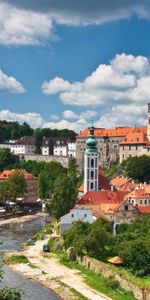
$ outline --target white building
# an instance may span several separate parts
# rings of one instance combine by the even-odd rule
[[[56,140],[54,145],[53,148],[53,152],[54,156],[68,156],[68,146],[66,141],[64,140],[59,139],[57,140]]]
[[[61,234],[63,234],[71,228],[73,224],[73,222],[77,221],[81,221],[91,223],[92,223],[97,219],[93,216],[92,211],[92,209],[80,208],[73,208],[75,209],[71,209],[69,213],[65,215],[60,218],[60,230]]]
[[[85,194],[89,191],[98,191],[99,189],[99,178],[98,174],[99,168],[98,162],[99,160],[99,156],[98,151],[96,146],[97,144],[97,142],[94,136],[94,127],[91,127],[90,130],[90,134],[86,142],[86,149],[84,157],[84,194]]]
[[[69,157],[73,157],[76,158],[76,143],[73,139],[71,142],[71,140],[67,142],[68,148],[68,155]]]
[[[10,149],[12,153],[17,155],[22,154],[34,154],[36,150],[36,138],[32,136],[25,136],[23,137],[13,144],[11,144]]]

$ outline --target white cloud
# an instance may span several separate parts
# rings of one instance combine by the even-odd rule
[[[46,14],[39,13],[25,10],[20,10],[10,5],[5,4],[0,2],[0,44],[7,45],[33,45],[46,44],[50,40],[56,40],[57,38],[53,30],[52,19]]]
[[[83,119],[79,120],[76,122],[70,122],[64,119],[60,120],[62,121],[56,122],[46,122],[43,124],[43,128],[48,128],[55,129],[55,128],[59,129],[63,129],[67,128],[68,129],[73,130],[78,133],[79,132],[81,131],[79,130],[84,130],[88,125],[86,121]]]
[[[78,82],[70,83],[60,78],[55,77],[47,83],[47,87],[46,92],[43,88],[43,92],[47,94],[54,94],[58,93],[60,99],[64,104],[85,106],[89,105],[90,106],[110,107],[110,101],[112,102],[112,106],[117,104],[122,103],[126,100],[128,103],[144,101],[142,102],[145,103],[150,100],[150,91],[149,87],[150,83],[150,62],[148,58],[140,56],[127,55],[123,53],[123,54],[118,55],[111,61],[109,65],[99,65],[95,71],[90,75],[82,82]]]
[[[48,82],[46,81],[44,81],[41,88],[42,88],[44,94],[55,94],[60,92],[63,91],[69,90],[71,85],[68,81],[64,81],[62,78],[56,77],[55,78]]]
[[[82,0],[70,1],[66,0],[62,1],[58,0],[52,1],[32,0],[28,1],[14,0],[0,0],[0,43],[4,45],[34,45],[45,44],[49,41],[58,39],[55,33],[54,26],[58,24],[63,25],[84,26],[93,24],[97,25],[122,19],[126,19],[136,14],[140,18],[150,19],[150,0],[125,0],[127,1],[121,0],[100,0],[102,1],[94,0]]]
[[[23,86],[22,86],[20,82],[17,81],[14,77],[10,76],[8,76],[5,74],[0,70],[0,91],[8,91],[12,92],[21,93],[25,92],[25,90]]]
[[[1,110],[0,113],[0,120],[13,121],[18,121],[20,123],[27,122],[32,128],[41,127],[44,121],[42,118],[40,114],[36,113],[24,113],[24,114],[12,112],[8,110]]]
[[[90,110],[88,111],[83,112],[79,114],[77,114],[70,110],[67,110],[63,112],[63,117],[67,119],[79,119],[77,120],[84,119],[89,119],[93,117],[97,116],[98,113],[95,111]]]

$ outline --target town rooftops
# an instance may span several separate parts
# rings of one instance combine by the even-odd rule
[[[23,176],[25,180],[32,179],[36,179],[36,177],[29,173],[24,170],[5,170],[1,173],[0,174],[0,180],[7,180],[11,174],[12,175],[14,172],[18,172],[19,173]]]
[[[117,177],[113,179],[112,178],[111,183],[112,185],[119,188],[126,184],[127,183],[132,181],[132,178],[124,177]]]
[[[99,205],[103,203],[107,203],[109,204],[111,203],[116,204],[120,204],[124,201],[124,197],[128,194],[128,192],[112,191],[104,190],[106,191],[90,191],[86,193],[83,197],[78,200],[79,201],[78,204],[81,205],[87,204],[94,205]]]
[[[24,136],[22,137],[17,141],[12,145],[31,145],[35,146],[36,142],[36,137],[32,136]]]
[[[139,132],[142,132],[146,134],[147,130],[147,128],[145,127],[137,127],[139,128],[131,127],[117,127],[113,129],[97,128],[94,129],[94,136],[97,137],[125,137],[129,134],[130,134],[136,130],[139,130]],[[79,138],[88,138],[89,134],[89,128],[87,128],[76,137]]]
[[[119,145],[134,144],[132,145],[137,144],[135,145],[141,144],[147,146],[145,145],[150,145],[150,144],[147,137],[147,133],[143,131],[139,130],[141,129],[136,128],[135,131],[128,133],[124,140],[118,144],[121,144]]]
[[[141,199],[147,199],[148,198],[148,194],[145,193],[145,189],[144,188],[140,188],[136,187],[135,190],[134,190],[127,194],[128,195],[124,198],[138,199],[136,200]]]
[[[140,213],[145,214],[150,214],[150,206],[146,206],[136,205],[135,207]]]

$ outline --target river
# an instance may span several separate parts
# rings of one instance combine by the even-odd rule
[[[19,224],[11,224],[3,226],[0,230],[0,242],[3,244],[0,244],[0,252],[12,250],[20,250],[21,246],[26,240],[30,238],[40,229],[42,229],[45,224],[45,218],[39,218],[34,220]],[[3,268],[4,273],[3,275],[3,279],[0,283],[0,288],[6,286],[13,287],[17,287],[21,288],[23,292],[22,299],[23,300],[57,300],[61,298],[58,296],[49,289],[45,287],[40,284],[28,279],[21,275],[13,272],[11,270],[8,266],[4,265]]]

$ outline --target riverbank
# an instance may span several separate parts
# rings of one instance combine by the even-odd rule
[[[78,270],[73,269],[69,269],[69,268],[61,264],[56,256],[52,254],[46,254],[42,252],[42,248],[43,244],[47,242],[48,238],[43,241],[37,241],[35,245],[27,247],[27,249],[15,253],[15,255],[23,255],[27,257],[31,264],[11,264],[10,266],[13,271],[21,273],[28,278],[39,282],[56,292],[62,299],[67,300],[73,300],[78,299],[83,300],[87,299],[96,300],[111,300],[110,298],[97,291],[90,287],[86,284],[83,277]],[[9,256],[14,255],[14,252],[7,254]]]
[[[23,216],[19,217],[16,217],[3,220],[0,220],[0,227],[1,227],[5,225],[12,224],[17,224],[27,222],[41,217],[45,217],[49,215],[48,214],[41,212],[37,212],[39,213],[28,215]]]

